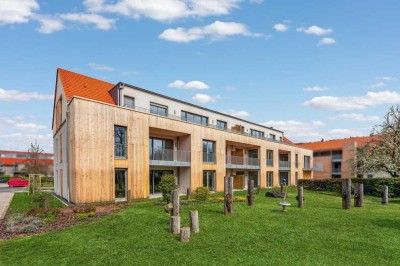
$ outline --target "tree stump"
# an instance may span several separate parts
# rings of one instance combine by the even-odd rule
[[[247,193],[248,206],[252,206],[254,201],[254,180],[250,180],[249,178],[248,183],[248,195]]]
[[[386,185],[385,184],[382,188],[382,204],[384,205],[388,205],[389,195],[388,186]]]
[[[363,207],[364,193],[364,187],[363,183],[356,183],[354,189],[354,206],[357,207]]]
[[[191,194],[190,187],[187,187],[187,200],[190,200]]]
[[[190,223],[191,231],[195,233],[198,233],[199,231],[199,224],[198,211],[196,210],[189,212],[190,216]]]
[[[190,238],[190,228],[188,227],[184,227],[180,229],[180,241],[183,242],[189,242]]]
[[[180,217],[178,216],[171,216],[170,219],[170,232],[173,234],[179,234],[180,232]]]
[[[180,206],[178,190],[173,190],[172,193],[172,203],[173,207],[172,212],[172,216],[179,216],[180,214]]]
[[[298,188],[298,194],[297,198],[298,202],[298,207],[301,208],[303,207],[304,200],[303,187],[304,186],[299,185]]]
[[[351,179],[343,179],[342,182],[342,209],[350,209],[351,207]]]
[[[229,215],[233,213],[233,177],[231,176],[227,177],[225,177],[224,182],[224,211],[225,215]]]

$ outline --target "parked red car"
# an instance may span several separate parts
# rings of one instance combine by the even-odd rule
[[[13,177],[9,179],[8,184],[9,187],[28,187],[29,185],[29,181],[27,180],[25,180],[21,177]]]

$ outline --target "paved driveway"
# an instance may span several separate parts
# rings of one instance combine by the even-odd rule
[[[27,188],[25,187],[8,187],[8,184],[6,184],[0,183],[0,193],[7,192],[14,192],[27,191]]]
[[[0,192],[0,219],[1,221],[4,217],[6,213],[10,203],[13,197],[14,193],[12,192]]]

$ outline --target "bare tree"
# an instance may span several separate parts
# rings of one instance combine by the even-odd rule
[[[400,105],[396,106],[392,106],[386,115],[382,124],[377,126],[373,129],[372,134],[376,134],[378,136],[362,148],[357,151],[357,156],[355,162],[355,169],[357,174],[362,174],[366,172],[379,172],[379,171],[388,173],[393,177],[398,177],[400,174]]]
[[[35,139],[35,143],[31,143],[29,148],[28,151],[28,158],[25,163],[25,167],[24,169],[27,174],[47,174],[47,167],[44,160],[42,159],[42,155],[44,151],[37,142]]]

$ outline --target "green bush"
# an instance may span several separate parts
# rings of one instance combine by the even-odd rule
[[[88,218],[93,217],[95,216],[95,212],[91,212],[87,213],[77,213],[75,216],[76,219],[80,221],[86,221]]]
[[[394,198],[400,197],[400,178],[374,178],[370,179],[360,178],[352,179],[352,183],[364,183],[364,195],[370,195],[380,197],[381,195],[383,185],[387,185],[389,189],[389,197]],[[317,191],[333,191],[340,192],[342,185],[342,179],[326,179],[322,180],[299,180],[297,183],[307,189]]]
[[[11,177],[10,175],[6,175],[4,176],[0,176],[0,178],[6,180],[8,182]]]
[[[194,198],[199,201],[205,201],[209,199],[211,195],[210,190],[208,187],[198,187],[195,191]]]
[[[161,180],[158,186],[158,189],[162,192],[163,200],[164,201],[168,203],[172,202],[171,201],[171,192],[176,189],[177,189],[177,185],[176,183],[175,176],[172,174],[166,174],[161,177]]]
[[[45,207],[45,200],[47,196],[46,194],[48,193],[41,192],[37,192],[32,195],[32,202],[37,204],[39,208],[40,207]]]

